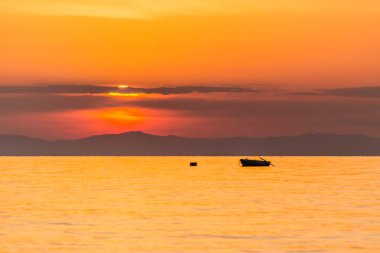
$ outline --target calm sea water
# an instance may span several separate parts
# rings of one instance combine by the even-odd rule
[[[12,157],[0,157],[0,253],[13,253],[76,252],[80,253],[165,252],[320,252],[380,252],[380,157],[270,157],[277,167],[261,168],[239,168],[237,157]],[[198,161],[199,167],[188,167],[189,161]]]

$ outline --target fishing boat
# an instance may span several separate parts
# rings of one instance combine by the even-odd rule
[[[243,167],[261,166],[270,166],[271,164],[271,162],[264,159],[260,157],[261,160],[257,160],[247,159],[240,159],[240,162]]]

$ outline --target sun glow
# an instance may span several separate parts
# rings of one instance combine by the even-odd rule
[[[140,117],[135,111],[123,109],[108,109],[110,110],[101,111],[99,114],[100,117],[106,119],[116,120],[125,121],[132,121],[139,120],[140,118]]]
[[[139,97],[143,95],[144,94],[138,93],[125,93],[113,92],[109,92],[108,94],[109,96],[122,97]]]
[[[121,89],[125,89],[129,87],[128,85],[118,85],[118,88]]]
[[[126,127],[132,127],[140,125],[144,120],[144,118],[140,110],[136,109],[122,108],[107,108],[96,112],[96,117],[102,121],[104,123],[106,123],[106,125],[118,128],[120,127],[123,129]]]

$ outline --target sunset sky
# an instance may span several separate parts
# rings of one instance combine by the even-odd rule
[[[155,134],[172,134],[195,137],[294,135],[309,133],[358,133],[380,137],[380,0],[336,0],[323,1],[319,0],[177,0],[0,0],[0,134],[19,134],[48,139],[85,137],[89,135],[139,130]]]

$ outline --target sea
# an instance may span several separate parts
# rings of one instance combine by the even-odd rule
[[[161,253],[194,252],[237,252],[254,253],[265,252],[282,253],[351,252],[380,253],[380,157],[265,157],[275,165],[268,167],[239,167],[239,157],[0,157],[0,253],[94,253],[157,252]],[[198,162],[198,167],[190,167],[189,162]]]

